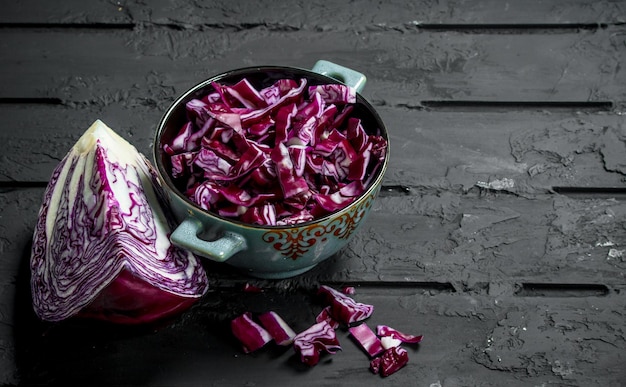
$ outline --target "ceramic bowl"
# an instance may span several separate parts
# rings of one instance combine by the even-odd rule
[[[233,84],[246,77],[255,87],[265,87],[282,78],[307,79],[310,85],[343,82],[361,91],[365,83],[365,76],[350,69],[325,61],[318,61],[311,70],[290,67],[270,66],[237,69],[210,78],[192,87],[178,98],[164,114],[157,129],[154,146],[154,156],[157,172],[167,199],[178,224],[170,237],[173,243],[198,255],[219,262],[224,262],[240,269],[249,275],[260,278],[277,279],[292,277],[305,272],[341,250],[363,224],[380,189],[389,158],[389,148],[382,165],[363,194],[345,208],[315,220],[291,226],[257,226],[222,217],[201,208],[187,198],[170,175],[171,166],[168,155],[163,151],[163,145],[169,142],[187,120],[185,105],[190,99],[201,97],[213,91],[211,83]],[[365,130],[377,130],[389,143],[386,129],[376,110],[357,92],[357,101],[352,115],[361,118]]]

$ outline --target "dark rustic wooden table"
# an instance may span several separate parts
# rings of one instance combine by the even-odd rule
[[[626,116],[626,2],[617,0],[444,1],[204,1],[78,1],[4,0],[0,11],[0,384],[321,386],[326,385],[495,386],[620,386],[626,384]],[[212,291],[188,313],[161,329],[130,329],[73,322],[42,324],[31,311],[28,266],[31,238],[43,192],[52,170],[90,123],[99,118],[149,156],[156,122],[173,99],[196,82],[226,70],[254,65],[276,64],[309,68],[319,59],[327,59],[365,73],[369,79],[363,94],[376,107],[389,129],[392,153],[382,192],[366,224],[346,250],[300,277],[278,281],[253,280],[226,266],[208,265]],[[291,351],[269,347],[253,355],[244,355],[228,329],[229,318],[244,311],[276,310],[297,329],[307,328],[321,308],[310,295],[317,285],[356,286],[355,300],[376,306],[368,325],[385,324],[425,337],[421,345],[409,348],[410,364],[386,380],[368,372],[368,359],[343,330],[338,331],[343,350],[310,369],[300,366]],[[261,294],[242,292],[245,282],[265,288]]]

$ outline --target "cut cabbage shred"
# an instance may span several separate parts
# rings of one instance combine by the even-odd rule
[[[170,245],[169,234],[172,226],[168,208],[163,205],[161,188],[156,181],[155,171],[146,158],[98,119],[83,135],[54,170],[45,192],[34,234],[30,264],[33,305],[36,314],[43,320],[58,321],[75,316],[96,318],[118,323],[146,323],[170,316],[187,308],[204,294],[208,287],[206,273],[193,254]]]
[[[408,363],[408,351],[400,345],[404,343],[417,344],[421,342],[422,336],[406,334],[386,325],[377,325],[376,334],[363,320],[372,314],[374,308],[370,305],[358,303],[346,295],[355,293],[354,287],[345,287],[340,291],[322,284],[317,291],[324,296],[323,300],[328,304],[318,315],[315,323],[297,335],[275,311],[266,312],[258,316],[260,325],[253,321],[249,311],[238,317],[239,322],[232,326],[233,331],[243,344],[245,352],[250,352],[250,348],[260,349],[272,339],[278,345],[292,345],[301,362],[312,367],[319,363],[321,355],[325,353],[333,354],[342,349],[336,331],[341,325],[331,314],[334,305],[336,310],[341,310],[343,324],[353,322],[353,325],[348,325],[348,331],[355,341],[367,354],[370,360],[369,367],[373,373],[386,377],[398,371]]]
[[[242,344],[244,352],[248,353],[256,351],[272,341],[272,335],[260,325],[254,321],[251,312],[247,312],[231,320],[231,330],[235,336]]]
[[[257,316],[261,324],[270,334],[277,345],[282,346],[286,346],[292,344],[296,334],[293,330],[282,318],[279,314],[273,311],[270,311]]]
[[[400,346],[402,343],[402,341],[398,339],[394,338],[390,336],[381,336],[380,339],[381,344],[384,349],[388,349],[394,347]]]
[[[330,311],[331,311],[331,307],[330,306],[326,306],[326,307],[322,309],[318,315],[316,317],[316,322],[321,322],[325,321],[335,329],[339,328],[340,324],[338,321],[333,318]]]
[[[377,332],[378,336],[383,337],[387,337],[398,341],[402,343],[416,344],[420,343],[423,337],[422,335],[417,336],[417,335],[406,334],[397,330],[386,325],[377,325]]]
[[[386,350],[383,355],[371,360],[370,365],[370,369],[373,373],[378,374],[384,377],[387,377],[398,371],[408,363],[408,351],[401,347],[397,346]]]
[[[333,354],[342,349],[336,335],[335,329],[324,321],[319,323],[316,323],[304,331],[298,334],[294,339],[293,343],[295,351],[299,354],[301,362],[312,367],[319,362],[321,353],[328,353]]]
[[[362,324],[349,328],[349,332],[370,357],[375,357],[384,351],[385,349],[382,344],[380,339],[376,335],[369,327],[366,323],[362,323]]]
[[[357,292],[356,291],[355,287],[351,286],[347,286],[341,289],[342,293],[346,294],[347,295],[353,295]]]
[[[329,305],[328,316],[340,323],[350,325],[364,320],[370,317],[375,309],[372,305],[357,302],[353,299],[345,294],[327,285],[321,285],[318,290],[318,294],[322,296]]]
[[[291,225],[315,219],[346,207],[363,193],[384,161],[387,141],[378,133],[379,128],[371,128],[368,135],[359,118],[352,116],[353,107],[356,102],[356,90],[341,84],[309,85],[307,80],[279,79],[268,87],[258,90],[245,78],[231,86],[212,82],[213,91],[206,95],[189,101],[186,105],[189,120],[181,127],[179,133],[162,148],[170,156],[172,176],[188,198],[205,210],[256,225]],[[232,187],[236,187],[242,191],[233,201]],[[242,202],[241,197],[252,198]]]

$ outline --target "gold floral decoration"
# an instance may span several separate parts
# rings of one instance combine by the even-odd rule
[[[322,243],[328,240],[327,235],[330,234],[339,239],[348,239],[356,229],[360,221],[363,217],[374,199],[374,195],[370,195],[353,209],[342,214],[325,225],[321,224],[313,224],[302,227],[287,229],[278,229],[265,232],[262,238],[265,242],[271,243],[274,248],[285,256],[290,258],[296,260],[305,254],[317,243]]]

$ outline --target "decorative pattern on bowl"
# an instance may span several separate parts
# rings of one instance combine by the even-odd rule
[[[288,258],[295,260],[308,253],[310,249],[314,248],[317,243],[324,243],[328,241],[328,236],[331,235],[339,239],[343,239],[348,240],[356,229],[361,220],[373,202],[375,195],[370,194],[355,207],[333,219],[329,223],[315,224],[311,224],[304,227],[287,229],[273,229],[264,233],[262,238],[266,242],[271,244],[275,249]]]

